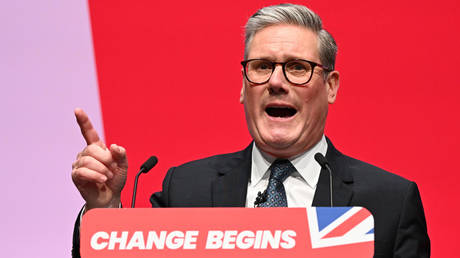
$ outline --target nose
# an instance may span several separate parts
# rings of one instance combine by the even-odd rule
[[[284,75],[282,70],[282,66],[280,65],[276,65],[274,70],[268,82],[268,89],[269,93],[273,95],[286,94],[289,92],[289,84]]]

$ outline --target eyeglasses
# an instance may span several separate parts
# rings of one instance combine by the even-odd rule
[[[273,62],[268,60],[262,59],[249,59],[241,62],[244,71],[244,75],[246,79],[250,82],[254,84],[263,84],[269,81],[275,69],[278,64],[282,65],[282,70],[284,75],[288,82],[297,85],[302,85],[307,83],[311,80],[313,73],[315,67],[317,66],[328,72],[331,71],[322,65],[308,60],[296,59],[285,62]]]

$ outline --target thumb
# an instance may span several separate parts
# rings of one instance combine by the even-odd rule
[[[125,148],[122,147],[115,144],[112,144],[110,147],[110,151],[114,160],[120,168],[122,168],[127,169],[128,167],[127,157]]]

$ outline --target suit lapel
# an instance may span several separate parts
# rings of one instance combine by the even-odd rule
[[[251,143],[241,154],[237,165],[225,171],[219,171],[216,180],[212,184],[212,191],[213,207],[245,207],[248,183],[251,171],[251,162],[252,148],[253,144]]]
[[[246,149],[242,151],[240,156],[236,157],[238,164],[224,171],[219,171],[217,177],[212,183],[212,199],[213,207],[245,207],[246,203],[247,187],[251,172],[252,149],[253,143],[251,143]],[[350,205],[353,195],[353,177],[346,168],[347,164],[342,159],[343,155],[333,146],[330,140],[326,138],[328,145],[328,149],[326,157],[331,167],[333,174],[333,198],[334,206],[346,206]],[[329,174],[327,170],[322,169],[313,201],[312,206],[329,206],[330,202],[329,191]]]
[[[349,206],[353,195],[352,185],[353,187],[353,177],[346,168],[346,163],[342,161],[343,155],[332,145],[331,141],[327,138],[328,148],[326,155],[326,157],[331,167],[333,179],[333,202],[334,206]],[[320,175],[312,206],[329,206],[330,202],[329,173],[326,169],[321,169]]]

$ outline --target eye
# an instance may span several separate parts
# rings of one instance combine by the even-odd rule
[[[311,69],[310,65],[306,62],[300,61],[292,61],[286,64],[286,71],[290,73],[297,74],[303,74],[310,71]]]
[[[272,70],[272,66],[270,62],[263,60],[257,60],[257,62],[254,62],[254,69],[258,71],[263,71]]]

